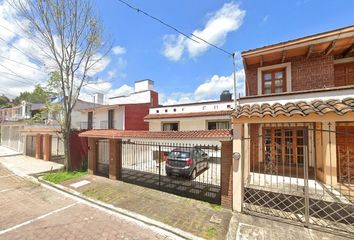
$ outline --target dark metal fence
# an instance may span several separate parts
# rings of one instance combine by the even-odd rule
[[[354,234],[354,123],[338,123],[337,125],[328,123],[284,123],[280,124],[249,124],[249,136],[242,141],[250,157],[249,166],[245,169],[245,173],[248,177],[244,185],[244,203],[243,210],[248,213],[292,221],[310,227],[318,227],[338,233]]]
[[[220,162],[221,150],[219,146],[203,145],[194,144],[164,143],[133,141],[122,141],[122,172],[121,176],[123,181],[175,194],[219,204],[221,196],[220,194],[221,188],[221,164]]]
[[[104,176],[108,176],[109,174],[109,141],[107,140],[99,140],[97,144],[98,144],[98,150],[97,155],[98,153],[97,160],[97,171],[98,175]]]

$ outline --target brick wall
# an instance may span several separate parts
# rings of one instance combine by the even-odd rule
[[[146,104],[126,105],[125,108],[125,130],[149,130],[149,123],[144,121],[144,117],[149,114],[150,103]]]
[[[308,59],[304,57],[294,57],[286,60],[286,62],[291,62],[292,87],[292,91],[296,91],[318,89],[334,86],[334,73],[333,56],[327,56],[320,55],[316,56],[313,56]],[[246,78],[246,95],[248,96],[257,95],[257,70],[258,66],[249,66],[245,72]],[[275,64],[279,64],[279,62],[275,62],[264,65],[267,66]]]
[[[262,134],[259,129],[260,124],[251,124],[249,125],[250,143],[250,167],[251,171],[256,168],[257,168],[257,164],[259,160],[259,150],[263,147],[259,145],[262,144],[261,138],[262,140],[261,134]]]
[[[231,141],[223,141],[221,147],[221,205],[226,208],[232,209],[233,201],[232,197],[232,193],[233,185],[232,187],[233,173],[233,142]]]

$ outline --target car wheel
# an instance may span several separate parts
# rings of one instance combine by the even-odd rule
[[[191,174],[190,177],[191,180],[193,180],[197,177],[197,173],[196,169],[194,169]]]

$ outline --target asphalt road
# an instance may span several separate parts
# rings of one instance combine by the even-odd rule
[[[117,214],[105,210],[80,200],[67,196],[15,175],[0,164],[0,239],[22,239],[57,239],[120,239],[167,239],[167,237],[161,232],[144,224]]]

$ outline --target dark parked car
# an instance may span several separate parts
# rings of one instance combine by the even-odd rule
[[[196,147],[191,148],[177,148],[171,151],[168,156],[165,167],[166,173],[168,176],[173,175],[189,177],[191,179],[195,179],[198,173],[208,168],[209,167],[208,163],[209,159],[209,155],[202,150]]]

